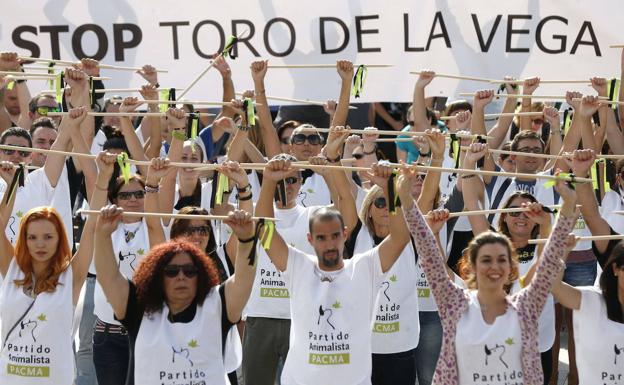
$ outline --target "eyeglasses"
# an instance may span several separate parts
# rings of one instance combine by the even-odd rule
[[[415,177],[416,179],[424,181],[425,178],[427,174],[425,173],[417,173]]]
[[[287,185],[291,185],[295,184],[299,182],[299,178],[295,177],[287,177],[289,178],[285,178],[284,180]]]
[[[377,197],[373,202],[374,206],[379,209],[387,208],[386,207],[387,203],[385,197]]]
[[[511,212],[507,213],[509,216],[514,217],[520,217],[521,215],[525,215],[526,218],[526,216],[525,212],[521,211],[517,211],[519,212]],[[517,208],[521,208],[521,206],[510,206],[506,208],[508,208],[512,209]]]
[[[49,113],[47,112],[60,112],[60,108],[59,107],[39,106],[38,106],[36,110],[39,115],[45,116]]]
[[[119,199],[124,200],[128,200],[132,198],[134,196],[135,199],[143,199],[145,195],[145,191],[143,190],[135,190],[137,191],[118,192],[117,197]]]
[[[309,135],[301,134],[297,134],[291,137],[291,144],[300,145],[305,144],[303,143],[307,140],[310,145],[320,145],[322,141],[320,136],[316,134]]]
[[[361,153],[353,153],[352,156],[354,159],[359,160],[363,158],[365,156]]]
[[[173,264],[169,264],[164,267],[164,275],[169,278],[173,278],[177,277],[181,270],[185,277],[189,278],[193,278],[198,274],[198,270],[196,266],[192,264],[178,265]]]
[[[20,157],[24,158],[29,156],[31,152],[27,151],[22,151],[11,149],[2,149],[3,153],[8,156],[12,156],[13,155],[17,152],[18,153]]]
[[[205,236],[209,235],[210,227],[206,225],[202,226],[189,226],[185,232],[189,235],[196,235]]]
[[[517,149],[518,152],[528,153],[541,154],[543,153],[543,149],[540,147],[522,147]]]

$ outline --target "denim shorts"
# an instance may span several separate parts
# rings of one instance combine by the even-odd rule
[[[590,261],[578,262],[572,263],[568,263],[564,272],[563,281],[567,283],[572,286],[593,286],[596,278],[597,270],[597,265],[595,260]]]

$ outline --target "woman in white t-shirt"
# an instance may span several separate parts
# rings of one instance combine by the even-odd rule
[[[38,207],[27,211],[21,220],[15,249],[4,234],[0,242],[0,272],[4,279],[0,292],[0,323],[1,327],[0,342],[0,384],[52,384],[69,385],[73,383],[74,375],[72,340],[73,313],[86,277],[93,250],[93,233],[96,217],[90,217],[85,224],[83,236],[76,254],[72,257],[63,222],[57,211],[51,207]],[[0,211],[0,225],[5,225],[11,213],[16,193],[4,197]],[[93,207],[98,208],[105,203],[106,193],[96,190],[91,201]],[[97,159],[101,170],[106,162],[110,171],[116,157],[100,154]],[[16,171],[10,162],[2,162],[0,174],[12,174]],[[102,171],[97,181],[107,180],[109,175]]]
[[[600,277],[599,287],[573,287],[561,281],[555,282],[552,291],[557,301],[567,308],[573,310],[574,335],[579,384],[604,384],[613,385],[621,383],[624,377],[624,241],[620,241],[613,249],[605,264]]]
[[[254,226],[249,213],[237,210],[229,215],[226,222],[239,240],[237,252],[236,274],[220,285],[215,266],[202,250],[190,242],[177,240],[171,241],[152,248],[138,268],[132,280],[127,279],[119,270],[113,251],[111,236],[121,218],[122,210],[113,205],[101,210],[95,233],[97,278],[103,288],[116,316],[126,327],[131,342],[134,364],[134,369],[127,383],[148,384],[157,383],[170,385],[179,384],[180,378],[191,383],[229,384],[226,371],[226,337],[232,325],[240,320],[242,310],[250,293],[255,272],[252,250],[255,245]]]
[[[563,200],[563,205],[556,225],[545,248],[534,278],[529,285],[513,295],[509,295],[505,289],[511,284],[517,275],[518,268],[512,243],[505,235],[489,231],[481,234],[472,240],[468,248],[471,270],[477,290],[466,290],[455,285],[446,272],[433,231],[440,227],[448,217],[446,209],[428,214],[429,224],[415,207],[403,207],[410,230],[415,240],[420,262],[426,274],[439,309],[444,331],[442,348],[433,380],[433,384],[526,384],[537,385],[543,382],[538,345],[537,321],[547,298],[554,277],[562,271],[564,264],[561,259],[566,250],[566,240],[577,218],[575,211],[576,193],[562,182],[558,182],[556,187]]]

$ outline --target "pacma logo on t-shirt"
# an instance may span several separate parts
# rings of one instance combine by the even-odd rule
[[[197,341],[198,340],[192,339],[185,345],[181,346],[171,346],[172,351],[171,354],[171,366],[178,370],[161,370],[159,373],[159,379],[163,385],[173,385],[182,384],[178,381],[184,381],[185,384],[198,385],[206,385],[206,373],[200,369],[194,368],[193,355],[193,351],[200,346]]]
[[[350,363],[349,344],[349,334],[336,325],[333,319],[334,313],[340,311],[342,308],[340,301],[336,300],[332,305],[328,306],[320,305],[318,308],[318,315],[315,323],[320,327],[315,331],[309,331],[309,356],[308,363],[314,365],[341,365]]]
[[[496,343],[492,345],[484,344],[484,361],[483,372],[473,372],[473,384],[490,384],[521,385],[523,376],[521,371],[513,370],[509,370],[508,359],[506,356],[507,351],[507,347],[510,347],[516,343],[513,338],[509,337],[502,343]]]
[[[624,344],[618,345],[616,342],[613,346],[613,368],[610,370],[602,370],[600,373],[600,384],[609,385],[619,385],[624,384],[624,366],[621,362],[621,360],[624,360],[624,357],[620,357],[624,354]],[[618,367],[618,360],[620,363]]]

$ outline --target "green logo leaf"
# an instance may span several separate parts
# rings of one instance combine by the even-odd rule
[[[193,339],[188,342],[188,346],[191,348],[195,348],[199,346],[196,340],[194,339]]]
[[[138,249],[137,252],[138,255],[144,255],[145,252],[144,249]]]
[[[42,313],[36,318],[43,322],[47,321],[46,316],[46,315]]]
[[[388,279],[392,282],[397,282],[397,278],[396,275],[393,275]]]
[[[510,346],[514,344],[514,342],[513,338],[509,337],[511,338],[506,339],[505,342],[508,346],[509,344]]]
[[[23,212],[21,211],[17,211],[16,214],[17,217],[21,218],[23,216]]]
[[[341,303],[337,300],[336,299],[335,303],[332,304],[332,308],[336,309],[340,309],[341,307]]]
[[[310,193],[314,193],[314,190],[311,188],[309,188],[305,190],[307,191],[305,192]]]

